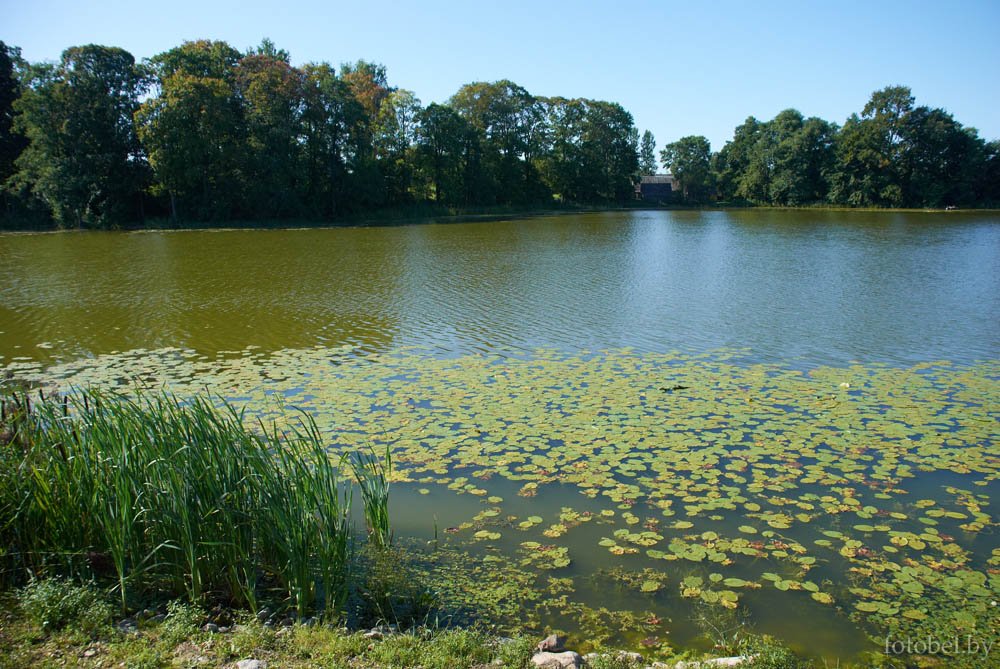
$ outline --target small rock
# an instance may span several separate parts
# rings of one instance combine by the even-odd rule
[[[269,608],[265,607],[258,611],[257,615],[257,619],[262,623],[266,621],[270,617],[272,612]]]
[[[267,665],[266,663],[256,659],[245,659],[247,660],[242,660],[237,663],[237,669],[266,669]]]
[[[149,619],[151,622],[158,623],[163,623],[166,619],[166,614],[161,613],[153,616]]]
[[[90,648],[85,651],[84,650],[83,656],[84,658],[88,658],[92,657],[97,654],[97,650],[93,648]]]
[[[577,653],[573,651],[566,651],[561,653],[545,652],[540,652],[535,654],[532,658],[532,662],[534,666],[546,669],[580,669],[584,662],[582,657]]]
[[[116,623],[114,626],[119,632],[126,633],[132,633],[137,631],[137,623],[133,619],[127,618]]]
[[[202,626],[202,630],[211,633],[219,633],[220,627],[214,623],[209,622]]]
[[[156,616],[156,611],[150,608],[145,608],[139,615],[140,619],[147,620],[152,618]]]
[[[292,617],[286,617],[280,623],[282,627],[292,627],[295,623],[295,619]]]
[[[567,640],[567,636],[554,634],[547,637],[538,644],[537,648],[539,652],[549,652],[558,653],[565,650],[565,644]]]
[[[220,626],[218,630],[219,633],[223,634],[228,633],[230,632],[230,628],[225,626]]]
[[[369,639],[392,635],[398,633],[398,626],[394,624],[392,625],[375,627],[363,634],[363,637]]]

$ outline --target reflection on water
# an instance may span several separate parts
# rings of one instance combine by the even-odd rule
[[[782,362],[801,357],[804,365],[860,361],[902,364],[943,358],[961,362],[996,357],[1000,344],[1000,221],[998,214],[768,211],[657,212],[604,213],[505,221],[346,229],[145,233],[79,233],[0,236],[0,355],[46,358],[175,345],[210,353],[256,345],[268,350],[302,346],[354,344],[372,352],[407,344],[432,345],[442,356],[514,348],[554,347],[572,351],[632,346],[645,351],[749,347],[758,360]]]

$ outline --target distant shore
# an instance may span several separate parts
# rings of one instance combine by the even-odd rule
[[[964,208],[954,209],[912,208],[846,207],[833,205],[793,206],[756,205],[740,202],[718,202],[691,204],[675,203],[656,204],[638,201],[628,203],[587,205],[582,204],[524,207],[505,206],[461,208],[427,205],[380,210],[328,220],[295,218],[287,219],[236,219],[213,221],[181,220],[173,221],[165,217],[148,218],[144,224],[125,225],[111,230],[141,232],[185,230],[249,230],[343,228],[348,227],[383,227],[437,223],[456,223],[516,219],[573,214],[630,211],[698,211],[733,210],[843,212],[894,213],[955,213],[1000,212],[1000,208]],[[0,233],[76,232],[79,228],[57,228],[53,222],[39,221],[12,222],[0,220]],[[106,230],[101,228],[83,228],[82,230]]]

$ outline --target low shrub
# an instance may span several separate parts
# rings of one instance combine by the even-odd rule
[[[18,592],[18,602],[25,615],[34,623],[45,632],[53,632],[68,628],[75,629],[95,638],[111,624],[112,608],[97,588],[91,585],[78,585],[60,577],[33,581]]]

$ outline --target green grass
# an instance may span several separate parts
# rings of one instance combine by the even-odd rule
[[[210,667],[232,666],[239,660],[253,658],[262,660],[275,667],[344,667],[367,668],[420,666],[440,669],[479,666],[498,660],[497,667],[527,668],[536,639],[521,636],[503,644],[483,630],[415,628],[408,632],[373,640],[363,637],[363,632],[330,626],[275,628],[263,625],[254,616],[246,615],[226,633],[212,633],[201,630],[202,612],[190,604],[179,602],[170,604],[170,613],[163,622],[141,621],[133,632],[121,632],[105,624],[98,635],[82,632],[83,618],[73,616],[57,629],[43,629],[24,609],[32,594],[13,598],[9,594],[0,598],[0,669],[69,666],[117,666],[144,668],[199,665]],[[61,581],[56,587],[65,592],[68,585]],[[100,596],[90,589],[91,601]]]
[[[18,593],[21,608],[26,617],[43,632],[57,632],[67,628],[72,628],[83,633],[88,637],[97,636],[111,624],[112,609],[97,588],[91,585],[77,585],[60,577],[41,581],[33,581],[23,588]]]
[[[228,404],[218,409],[202,397],[185,403],[165,394],[140,395],[137,399],[91,390],[60,399],[31,402],[24,394],[4,401],[0,423],[0,538],[3,579],[9,585],[33,576],[62,575],[114,580],[119,609],[126,610],[134,600],[182,595],[196,605],[213,599],[256,610],[261,597],[277,598],[299,618],[317,612],[336,619],[346,596],[351,535],[349,520],[351,482],[340,475],[345,461],[331,458],[312,419],[304,414],[288,421],[283,431],[274,425],[248,430],[242,414]],[[386,493],[369,503],[387,504],[387,485],[376,482]],[[379,524],[381,536],[388,534],[388,517]]]

